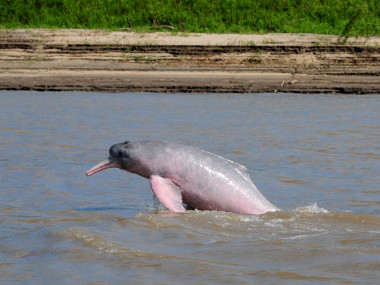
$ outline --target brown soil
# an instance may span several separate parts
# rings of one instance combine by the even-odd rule
[[[380,37],[368,39],[349,39],[346,44],[339,44],[336,36],[300,34],[233,35],[183,34],[157,33],[147,34],[128,32],[110,32],[95,30],[0,30],[0,89],[7,90],[78,91],[127,92],[237,92],[241,93],[260,92],[344,93],[367,94],[380,93]]]

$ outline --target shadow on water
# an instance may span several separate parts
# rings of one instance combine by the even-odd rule
[[[77,211],[90,212],[105,211],[120,211],[127,210],[126,208],[120,207],[102,206],[98,206],[100,207],[86,207],[76,208],[72,210]]]

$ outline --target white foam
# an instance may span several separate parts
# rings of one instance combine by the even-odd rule
[[[314,237],[326,234],[329,232],[320,232],[322,233],[306,234],[301,234],[288,237],[284,238],[280,238],[285,240],[289,239],[287,240],[303,239]]]
[[[307,206],[299,207],[294,210],[294,212],[299,213],[331,213],[328,210],[320,207],[318,207],[317,203],[314,203]]]

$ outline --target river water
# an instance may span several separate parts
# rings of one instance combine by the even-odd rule
[[[0,92],[0,166],[0,284],[312,284],[380,284],[380,96],[278,94],[208,94],[196,95],[174,94],[135,94]],[[189,211],[184,214],[169,214],[153,197],[148,180],[120,170],[111,169],[86,178],[85,171],[107,157],[109,145],[127,140],[165,140],[191,145],[231,159],[246,166],[253,181],[266,198],[284,211],[259,216],[241,215],[223,212]]]

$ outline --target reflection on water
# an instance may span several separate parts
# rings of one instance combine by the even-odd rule
[[[1,129],[0,160],[1,165],[0,180],[0,283],[61,284],[191,284],[200,283],[249,284],[256,283],[283,284],[325,283],[332,284],[376,284],[380,279],[380,203],[379,198],[380,170],[380,100],[375,96],[358,96],[273,94],[240,95],[222,94],[192,95],[2,92],[0,108]],[[119,170],[107,170],[87,179],[84,171],[107,156],[109,145],[126,140],[157,139],[188,144],[217,153],[245,165],[258,188],[268,199],[285,211],[258,216],[241,215],[221,212],[192,211],[182,214],[167,213],[153,197],[147,180]]]

